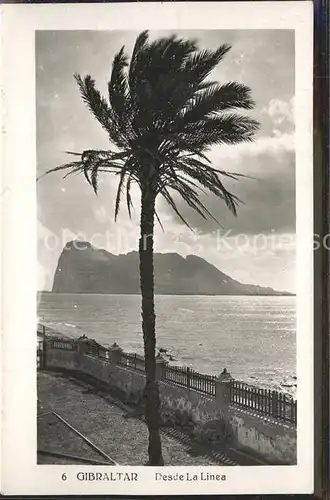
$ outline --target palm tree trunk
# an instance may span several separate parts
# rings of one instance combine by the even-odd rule
[[[142,192],[141,211],[139,252],[140,262],[140,283],[142,299],[142,324],[144,345],[146,381],[145,392],[145,416],[149,434],[149,443],[148,450],[149,460],[148,465],[163,465],[160,436],[159,432],[160,416],[160,402],[158,382],[156,380],[156,373],[155,348],[156,344],[155,325],[154,294],[154,273],[153,250],[155,206],[155,196],[148,191]]]

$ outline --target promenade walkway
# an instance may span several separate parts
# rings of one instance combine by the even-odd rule
[[[104,458],[91,447],[78,435],[54,417],[53,411],[63,418],[114,461],[120,465],[143,465],[148,461],[147,452],[148,432],[145,423],[139,419],[133,418],[125,418],[127,411],[103,397],[92,392],[87,392],[85,387],[59,373],[44,372],[38,372],[38,449],[84,458],[93,462],[105,462]],[[221,465],[221,459],[214,460],[203,453],[201,449],[191,448],[173,437],[167,435],[162,432],[162,444],[164,461],[166,465],[180,466],[199,465],[203,466],[212,465]],[[78,460],[42,454],[38,454],[38,463],[67,464],[79,464]],[[222,465],[236,465],[235,461],[223,455]]]

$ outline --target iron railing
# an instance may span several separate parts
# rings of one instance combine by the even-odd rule
[[[171,366],[165,365],[163,369],[162,375],[162,379],[185,387],[189,389],[193,389],[199,392],[215,397],[215,376],[208,375],[197,372],[188,367],[181,367]]]
[[[232,406],[252,411],[261,415],[268,416],[277,420],[295,425],[297,425],[297,401],[292,397],[284,393],[272,390],[255,387],[239,381],[231,379],[229,383],[229,399]],[[162,367],[161,380],[175,384],[207,395],[211,397],[216,397],[216,377],[211,375],[202,374],[188,367],[172,366],[165,364]],[[49,336],[48,336],[47,328],[40,331],[50,348],[56,349],[73,350],[77,349],[77,343],[73,340],[54,336],[56,335],[52,328]],[[118,365],[143,373],[145,372],[143,356],[136,354],[122,352],[117,362]],[[86,340],[86,354],[98,358],[105,360],[110,360],[109,351],[104,347],[94,342]],[[43,354],[42,349],[42,342],[38,341],[37,357],[38,367],[40,368]]]
[[[242,408],[289,423],[296,424],[297,422],[297,401],[287,394],[273,390],[254,387],[236,380],[230,380],[230,403]]]
[[[137,371],[145,373],[144,363],[144,359],[140,356],[135,353],[131,354],[123,352],[120,357],[118,361],[118,364],[127,368],[130,368]]]

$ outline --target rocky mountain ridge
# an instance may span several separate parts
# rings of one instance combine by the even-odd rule
[[[114,255],[104,250],[93,247],[89,242],[71,241],[64,248],[59,258],[53,281],[53,292],[66,293],[130,294],[140,294],[139,259],[138,252],[134,251],[127,254]],[[243,284],[233,279],[202,258],[194,255],[183,257],[176,253],[155,253],[154,257],[155,271],[155,294],[193,295],[291,295],[290,293],[276,291],[271,288],[250,284]]]

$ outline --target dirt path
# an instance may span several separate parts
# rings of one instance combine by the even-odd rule
[[[48,412],[54,411],[60,415],[120,465],[142,465],[147,462],[147,450],[148,434],[146,425],[140,420],[132,418],[123,418],[126,412],[117,406],[110,403],[100,396],[92,393],[84,393],[84,389],[73,381],[60,374],[44,372],[38,372],[38,415],[45,415],[38,418],[38,449],[44,449],[92,459],[103,459],[94,450],[86,445],[83,440],[62,424]],[[220,465],[205,456],[192,456],[182,444],[172,437],[162,435],[162,446],[165,465],[179,465],[183,466],[196,465]],[[38,458],[39,463],[65,463],[64,459],[44,456]]]

